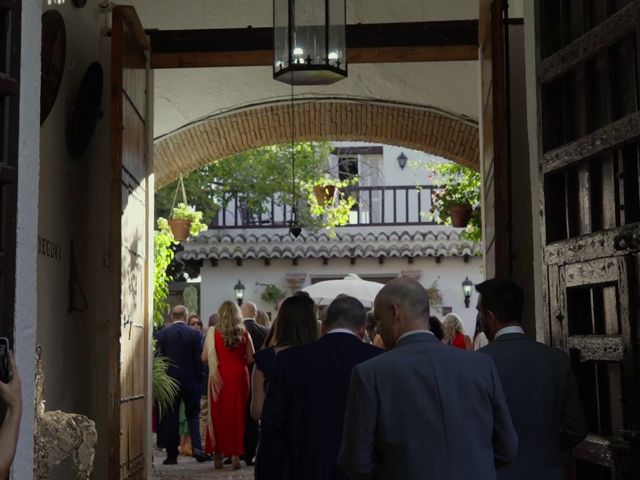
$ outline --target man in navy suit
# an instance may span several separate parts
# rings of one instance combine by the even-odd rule
[[[564,480],[561,451],[575,446],[587,436],[587,428],[577,386],[567,354],[563,351],[538,342],[526,336],[521,322],[523,313],[524,295],[522,288],[510,279],[490,279],[476,286],[479,295],[477,307],[483,329],[491,343],[479,351],[490,356],[496,365],[520,442],[517,455],[513,462],[498,472],[498,480]]]
[[[256,473],[256,480],[340,480],[348,478],[337,468],[337,459],[342,437],[343,420],[347,394],[352,369],[355,365],[381,354],[382,350],[362,342],[366,315],[365,308],[357,299],[342,295],[329,305],[323,327],[326,334],[316,342],[286,349],[278,353],[273,377],[270,381],[261,418],[261,435]]]
[[[156,346],[159,352],[170,360],[170,365],[166,373],[179,384],[179,392],[172,407],[163,417],[161,421],[165,436],[167,457],[163,464],[177,464],[179,436],[179,412],[180,402],[184,401],[187,420],[191,437],[194,457],[200,462],[207,459],[203,454],[199,429],[199,412],[202,378],[202,363],[201,359],[202,345],[201,334],[187,325],[188,312],[185,306],[179,305],[173,308],[171,314],[171,323],[156,334]]]
[[[495,366],[488,356],[443,345],[429,330],[429,302],[424,286],[405,277],[388,282],[375,299],[374,310],[385,346],[389,351],[354,368],[348,397],[344,423],[344,433],[339,463],[351,479],[402,480],[446,479],[451,480],[496,480],[496,467],[512,460],[517,450],[517,439]]]

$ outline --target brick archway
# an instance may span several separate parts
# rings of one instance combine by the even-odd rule
[[[379,102],[366,102],[355,100],[329,100],[304,98],[295,102],[296,141],[359,141],[381,143],[411,148],[438,155],[479,171],[479,144],[477,124],[470,119],[425,107]],[[174,180],[182,173],[187,173],[219,159],[244,151],[264,146],[291,142],[291,104],[285,101],[266,105],[249,107],[241,110],[210,117],[172,133],[156,139],[154,148],[156,188],[160,188]]]

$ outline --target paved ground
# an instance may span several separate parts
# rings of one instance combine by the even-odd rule
[[[164,452],[154,451],[153,480],[253,480],[254,476],[253,467],[244,467],[236,471],[232,470],[230,465],[221,470],[215,470],[213,462],[197,463],[193,458],[180,456],[178,460],[178,465],[170,465],[166,466],[161,464],[165,457]]]

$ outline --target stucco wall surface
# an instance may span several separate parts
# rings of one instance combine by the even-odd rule
[[[27,1],[22,3],[21,40],[21,90],[19,115],[18,188],[15,319],[15,345],[16,359],[22,382],[22,394],[23,404],[21,425],[16,455],[11,479],[18,480],[31,478],[33,473],[34,390],[37,307],[37,262],[36,258],[38,210],[39,144],[40,50],[40,27],[41,5],[39,1]]]
[[[311,278],[342,276],[352,273],[363,276],[383,276],[396,277],[405,272],[420,272],[420,284],[429,288],[436,280],[443,295],[444,305],[449,306],[462,318],[466,332],[472,337],[475,326],[477,293],[472,294],[470,308],[465,308],[461,284],[467,275],[475,284],[483,281],[480,257],[474,257],[466,264],[462,258],[444,258],[438,265],[434,258],[423,258],[415,259],[413,264],[409,264],[406,259],[387,259],[383,265],[379,264],[377,259],[358,259],[355,265],[351,265],[349,259],[331,259],[325,266],[320,259],[299,259],[297,267],[289,260],[273,260],[270,266],[265,266],[263,262],[254,260],[246,261],[239,267],[232,261],[222,261],[216,268],[206,263],[201,270],[201,289],[200,312],[205,323],[211,313],[215,313],[222,301],[235,299],[233,287],[239,279],[245,286],[245,300],[255,302],[259,309],[275,314],[274,306],[265,302],[260,299],[265,284],[273,284],[289,292],[286,277],[291,274],[306,275],[302,284],[303,287],[311,284]],[[441,316],[437,310],[431,313]]]
[[[59,93],[52,111],[40,130],[40,167],[38,235],[58,248],[59,258],[38,254],[38,325],[37,340],[42,347],[45,382],[46,409],[85,414],[97,423],[98,443],[93,479],[105,478],[107,457],[106,438],[107,371],[108,251],[110,157],[109,135],[110,83],[110,40],[101,34],[101,26],[106,19],[100,9],[98,0],[89,0],[84,8],[77,8],[70,2],[54,5],[42,1],[43,9],[56,8],[65,18],[67,43],[66,61]],[[72,111],[81,80],[88,66],[95,61],[100,62],[105,76],[101,106],[104,116],[100,118],[88,149],[80,159],[71,159],[65,145],[65,127]],[[67,463],[52,471],[52,478],[65,479],[72,478]],[[71,297],[75,308],[69,313]]]

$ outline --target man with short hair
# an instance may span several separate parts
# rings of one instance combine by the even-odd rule
[[[261,419],[261,440],[256,471],[256,480],[347,480],[346,476],[337,466],[337,458],[342,437],[343,422],[347,393],[352,369],[355,365],[381,354],[381,350],[363,342],[366,313],[362,303],[353,297],[342,296],[333,301],[327,309],[327,315],[322,327],[325,334],[318,341],[282,350],[277,356],[274,374],[270,379]]]
[[[241,307],[241,311],[243,319],[243,323],[252,340],[254,347],[254,351],[257,352],[261,349],[269,331],[266,328],[258,323],[255,319],[257,314],[257,308],[255,304],[251,302],[245,302]],[[244,449],[245,447],[244,460],[247,465],[253,465],[253,459],[256,453],[259,434],[258,424],[253,418],[250,413],[250,408],[252,393],[250,389],[249,401],[246,407],[246,414],[244,438]],[[253,369],[253,363],[249,367],[249,373],[251,376]]]
[[[537,342],[527,337],[522,327],[524,295],[522,288],[512,280],[502,279],[492,279],[477,285],[476,289],[479,293],[477,308],[484,331],[491,343],[479,351],[490,356],[495,363],[520,441],[517,455],[512,463],[499,471],[498,476],[499,480],[559,480],[565,478],[561,462],[561,450],[573,447],[585,438],[587,430],[576,384],[567,355],[562,351]]]
[[[424,286],[407,278],[397,278],[386,284],[375,299],[374,308],[387,353],[356,366],[353,371],[345,416],[343,440],[338,463],[351,479],[402,480],[442,479],[455,480],[479,479],[492,480],[496,478],[496,466],[510,462],[517,450],[517,438],[494,365],[489,357],[445,346],[428,330],[430,313],[428,299]]]
[[[187,326],[188,309],[180,304],[172,308],[171,317],[172,323],[160,330],[156,335],[156,345],[159,352],[171,361],[166,373],[179,384],[179,390],[172,407],[161,419],[166,437],[166,445],[167,457],[163,464],[177,464],[179,436],[179,418],[180,402],[184,401],[186,415],[192,442],[193,456],[200,462],[208,460],[202,451],[199,423],[199,414],[202,378],[202,363],[201,359],[202,345],[201,333]]]

